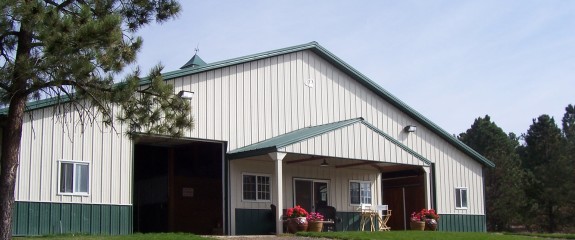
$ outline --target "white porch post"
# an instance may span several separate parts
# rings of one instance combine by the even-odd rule
[[[426,208],[428,209],[432,207],[431,204],[432,199],[431,198],[431,185],[432,181],[431,176],[431,166],[424,166],[423,169],[425,172],[425,185],[426,201]]]
[[[283,223],[281,219],[283,212],[283,160],[287,153],[274,152],[268,154],[274,161],[275,165],[274,170],[274,182],[273,180],[274,186],[273,197],[273,201],[276,206],[276,214],[275,212],[276,220],[276,234],[280,234],[283,233]]]

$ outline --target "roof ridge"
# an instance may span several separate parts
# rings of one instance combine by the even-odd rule
[[[443,139],[468,155],[477,161],[491,167],[495,167],[495,164],[462,142],[399,99],[338,57],[320,45],[319,43],[314,41],[307,43],[293,46],[249,55],[216,62],[193,68],[186,68],[161,74],[165,81],[167,80],[192,74],[242,63],[299,51],[310,50],[326,60],[372,91],[377,95],[402,111],[419,123],[428,128]],[[149,78],[145,77],[140,80],[141,85],[149,84]],[[36,108],[47,107],[41,106]],[[0,113],[5,110],[3,108]]]

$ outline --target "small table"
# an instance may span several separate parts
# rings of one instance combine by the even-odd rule
[[[378,225],[378,231],[388,231],[391,229],[386,225],[391,215],[391,210],[389,210],[387,205],[379,205],[375,208],[378,210],[374,210],[369,206],[363,205],[357,210],[360,210],[360,214],[361,218],[360,223],[360,230],[365,232],[365,226],[369,220],[370,224],[370,231],[376,231],[375,224],[375,220],[377,220],[379,224]],[[385,215],[382,214],[382,211],[386,211]]]
[[[369,221],[370,221],[371,225],[370,227],[370,231],[375,231],[375,227],[374,220],[375,222],[375,217],[377,214],[378,213],[370,209],[363,209],[360,214],[361,215],[360,228],[361,231],[364,231],[366,222]]]

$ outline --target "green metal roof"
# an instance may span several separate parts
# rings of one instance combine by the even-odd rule
[[[64,95],[59,97],[55,97],[39,100],[27,103],[25,111],[28,111],[38,109],[55,105],[59,103],[65,103],[69,101],[70,101],[70,97],[68,95]],[[0,109],[0,115],[7,115],[9,109],[10,108],[7,107]]]
[[[355,124],[359,123],[365,125],[376,133],[382,136],[395,145],[408,152],[428,165],[430,165],[432,162],[382,131],[361,118],[362,117],[331,123],[310,127],[303,128],[256,143],[228,152],[228,158],[233,159],[256,156],[278,151],[280,149],[287,146],[313,138],[323,134]]]
[[[180,69],[190,68],[201,67],[207,65],[196,53],[185,65],[183,65]]]
[[[450,134],[403,102],[361,73],[327,50],[321,46],[316,42],[310,42],[310,43],[284,48],[227,60],[212,63],[201,66],[197,66],[192,68],[185,68],[178,70],[165,73],[161,75],[167,80],[189,75],[192,74],[211,70],[262,59],[305,50],[309,50],[322,57],[342,71],[350,76],[388,102],[399,109],[422,125],[428,128],[446,141],[477,161],[487,166],[494,167],[495,164]],[[141,85],[149,84],[149,79],[142,77]],[[30,104],[28,110],[36,109]],[[46,107],[46,105],[41,105],[35,108]]]
[[[363,120],[362,118],[356,118],[317,126],[309,127],[297,130],[281,135],[256,143],[228,152],[228,156],[232,158],[239,158],[249,156],[254,156],[277,151],[277,149],[314,137],[333,130],[338,129]]]

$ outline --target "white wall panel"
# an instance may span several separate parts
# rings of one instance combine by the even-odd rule
[[[283,196],[284,208],[289,208],[294,206],[293,190],[293,178],[306,179],[325,180],[329,181],[329,199],[328,204],[335,206],[340,211],[346,211],[351,212],[356,210],[358,206],[350,205],[349,194],[349,180],[372,181],[372,198],[375,203],[381,198],[381,185],[376,182],[379,174],[377,170],[341,169],[318,167],[310,167],[309,165],[289,164],[283,161],[284,178],[283,179]],[[232,209],[239,208],[268,209],[274,201],[268,202],[264,202],[242,201],[242,173],[265,174],[272,176],[273,182],[273,174],[274,162],[271,160],[267,161],[255,160],[233,160],[230,165],[233,170],[230,175],[231,189],[231,198],[233,199],[231,205]],[[235,219],[233,215],[231,219]]]
[[[54,115],[55,108],[50,107],[32,111],[30,118],[26,117],[23,128],[23,134],[20,157],[20,164],[16,194],[16,201],[55,202],[110,204],[131,204],[131,141],[125,137],[121,125],[116,125],[117,133],[112,133],[112,129],[103,127],[101,121],[85,121],[83,127],[81,116],[76,112],[66,112],[66,115]],[[58,194],[59,186],[59,160],[70,160],[88,162],[90,166],[90,194],[86,196],[64,196]]]
[[[415,121],[340,70],[310,51],[302,51],[199,73],[171,80],[176,94],[181,89],[196,92],[191,102],[193,115],[195,119],[195,129],[188,132],[187,137],[224,141],[228,142],[228,151],[301,128],[359,117],[363,117],[367,121],[430,160],[436,163],[439,206],[449,213],[453,207],[453,183],[468,179],[470,198],[479,201],[483,196],[481,166],[431,131]],[[51,108],[34,110],[34,120],[26,119],[16,195],[18,200],[61,201],[76,201],[98,203],[117,203],[130,204],[131,198],[131,143],[125,136],[111,133],[112,129],[90,125],[85,129],[90,133],[81,135],[75,127],[67,129],[65,124],[52,118]],[[335,131],[324,136],[289,146],[291,152],[331,154],[344,158],[370,159],[411,164],[422,164],[419,160],[365,128],[356,126]],[[88,197],[78,198],[63,198],[57,195],[57,159],[81,158],[91,163],[92,179],[92,194]],[[408,134],[401,130],[408,124],[418,125],[417,132]],[[483,207],[480,203],[476,208],[470,209],[468,213],[483,213]],[[314,88],[305,87],[305,82],[310,79],[314,80]],[[42,146],[40,150],[31,148],[40,142]],[[32,161],[36,156],[43,156],[38,160]],[[332,184],[340,184],[334,179]]]

